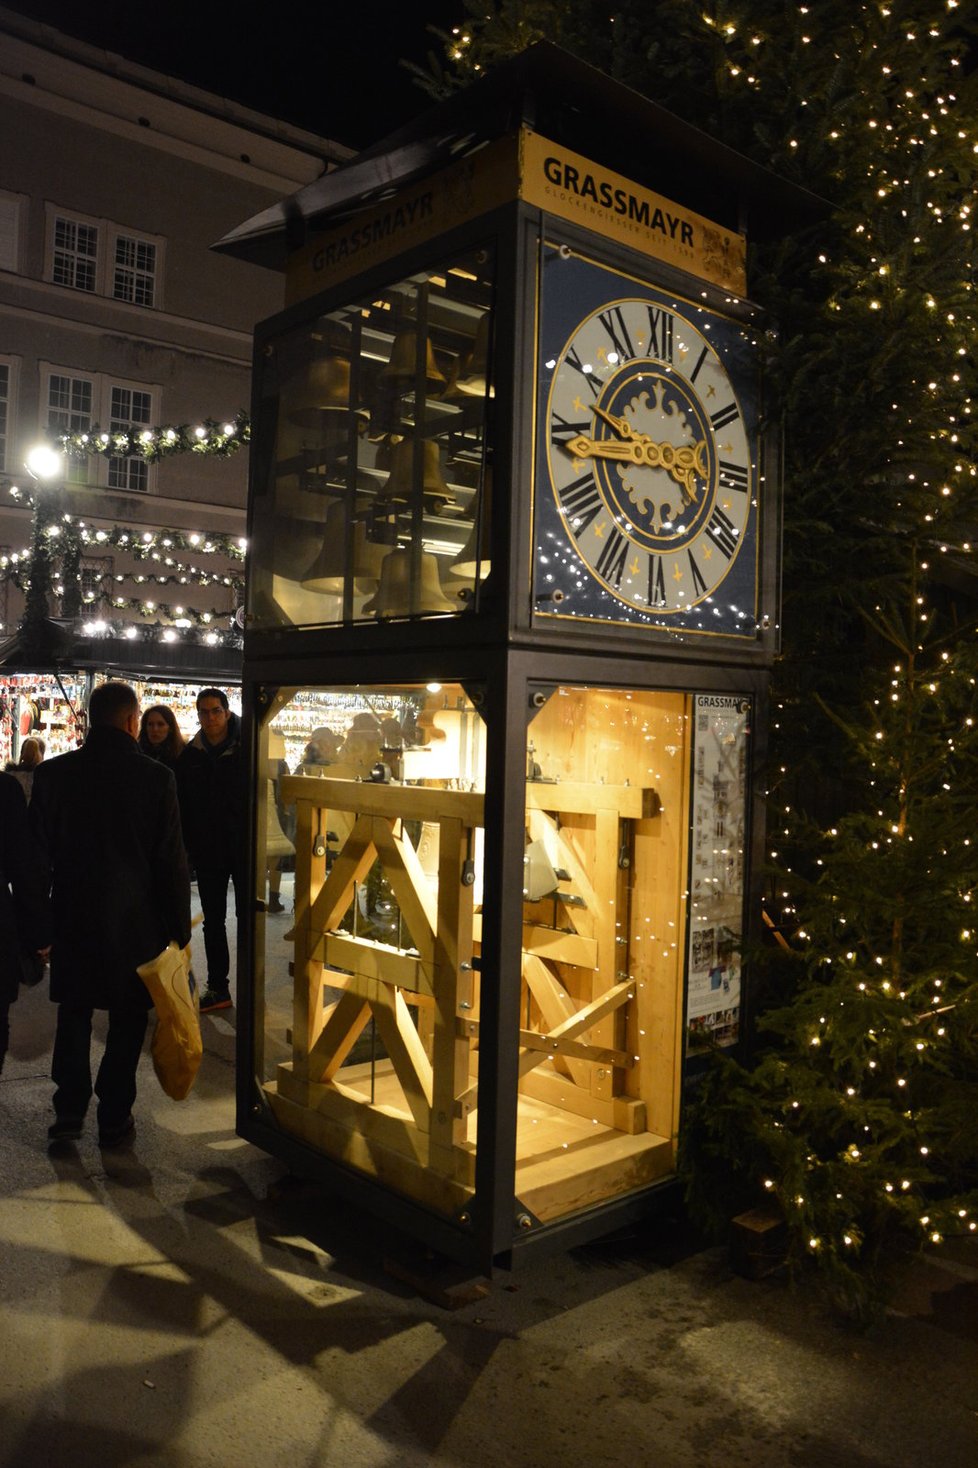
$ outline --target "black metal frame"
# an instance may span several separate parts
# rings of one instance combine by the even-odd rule
[[[616,268],[654,275],[690,290],[691,278],[654,269],[647,259],[515,202],[282,313],[256,331],[256,362],[270,336],[455,252],[495,239],[497,279],[494,330],[496,373],[494,494],[491,553],[495,591],[473,613],[407,622],[246,632],[243,679],[251,786],[255,790],[258,724],[270,687],[424,682],[430,679],[483,685],[488,706],[485,862],[482,969],[501,981],[482,985],[476,1193],[468,1223],[447,1219],[342,1166],[279,1130],[267,1112],[253,1070],[257,1015],[246,976],[254,970],[254,922],[245,920],[239,937],[238,1128],[242,1136],[449,1257],[487,1272],[539,1249],[560,1249],[607,1232],[675,1197],[674,1178],[551,1224],[519,1228],[514,1218],[518,1055],[512,1039],[519,1027],[526,711],[530,684],[576,682],[593,686],[750,695],[763,728],[768,672],[776,647],[773,627],[748,648],[712,638],[706,646],[686,637],[681,644],[631,628],[535,624],[530,603],[537,244],[542,237],[566,240]],[[766,596],[775,588],[777,573],[777,443],[764,449],[765,503],[761,533],[761,563]],[[748,880],[755,883],[764,831],[755,781]],[[253,869],[247,911],[256,910]]]

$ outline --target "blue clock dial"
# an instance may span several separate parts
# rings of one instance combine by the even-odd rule
[[[577,259],[559,262],[578,303],[588,293],[598,298],[561,333],[566,303],[543,313],[539,408],[540,458],[546,470],[537,490],[537,605],[561,615],[645,623],[694,630],[753,633],[757,550],[757,503],[751,371],[746,373],[748,332],[741,324],[649,287],[631,294],[620,293],[626,282],[610,272]],[[734,587],[734,602],[717,597],[728,582]],[[579,292],[582,270],[590,292]]]

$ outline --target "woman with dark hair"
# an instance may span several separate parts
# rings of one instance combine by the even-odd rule
[[[152,705],[142,715],[138,743],[141,753],[172,768],[183,753],[186,742],[178,726],[173,710],[165,705]]]

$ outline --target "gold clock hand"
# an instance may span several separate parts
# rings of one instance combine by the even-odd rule
[[[633,437],[632,428],[625,418],[618,418],[596,405],[592,405],[592,412],[598,415],[626,440]]]
[[[599,440],[580,435],[568,441],[564,447],[575,457],[580,459],[595,458],[632,463],[639,466],[663,470],[680,486],[685,501],[691,504],[695,499],[695,478],[707,479],[708,471],[705,440],[692,445],[677,446],[667,441],[657,445],[647,434],[640,434],[624,442],[609,439]]]
[[[597,440],[579,435],[565,444],[566,449],[576,458],[587,458],[591,457],[631,462],[639,464],[644,463],[645,444],[638,442],[619,442],[615,440]]]

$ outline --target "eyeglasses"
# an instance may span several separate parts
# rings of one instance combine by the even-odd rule
[[[201,721],[207,718],[213,718],[221,716],[228,715],[229,711],[224,709],[222,705],[218,704],[214,705],[209,705],[198,708],[198,716]]]

